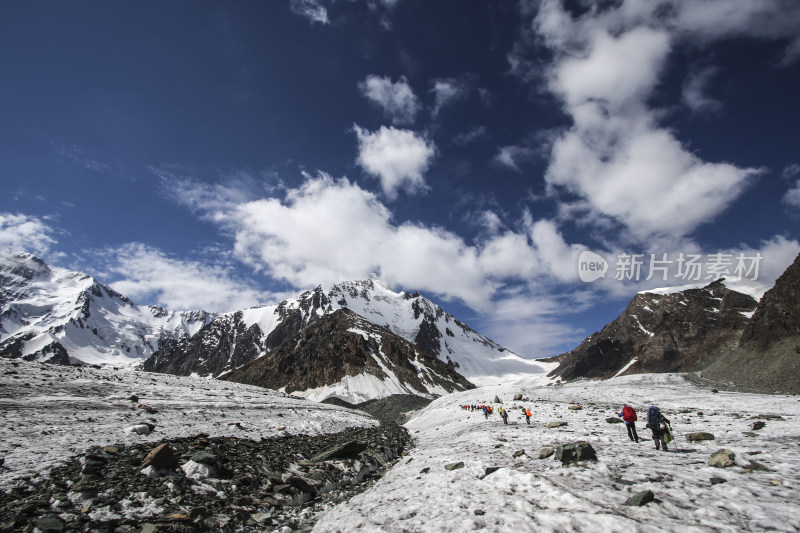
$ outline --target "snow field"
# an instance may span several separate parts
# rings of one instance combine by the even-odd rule
[[[544,386],[540,377],[446,396],[433,402],[406,425],[417,445],[371,489],[334,509],[316,525],[314,532],[359,531],[448,532],[473,531],[617,531],[622,532],[799,531],[800,431],[797,427],[800,403],[796,397],[721,392],[716,394],[689,384],[678,374],[621,376],[604,382],[586,381],[560,386]],[[545,446],[587,440],[597,452],[599,461],[563,466],[552,458],[538,460],[538,452]],[[647,408],[656,403],[671,422],[677,438],[667,453],[656,451],[645,421]],[[766,466],[770,471],[748,471],[740,465],[723,469],[708,467],[709,455],[721,447],[736,451],[739,463],[748,467],[752,459]],[[637,409],[640,444],[629,441],[624,424],[609,424],[604,420],[619,413],[625,403]],[[483,413],[461,410],[460,404],[490,403],[497,394],[511,410],[507,427],[496,412],[485,421]],[[643,490],[652,490],[657,500],[640,508],[623,505],[628,498]],[[767,426],[747,437],[754,415],[779,413],[785,420],[765,420]],[[689,443],[684,434],[699,431],[713,432],[717,440]],[[529,427],[517,406],[530,408],[533,416]],[[465,467],[448,472],[444,465],[462,461]],[[551,420],[569,423],[562,428],[546,428]],[[531,401],[511,401],[518,392]],[[496,472],[484,476],[486,467],[500,467]],[[711,477],[723,478],[726,482],[712,485]],[[512,457],[517,450],[525,450],[524,456]],[[582,405],[580,410],[569,410],[570,405]]]
[[[378,423],[364,413],[289,397],[277,392],[257,387],[215,380],[130,371],[68,367],[0,358],[0,457],[4,457],[4,465],[0,467],[0,489],[7,489],[21,483],[31,483],[54,467],[94,445],[126,444],[152,442],[154,446],[164,440],[206,433],[210,436],[232,436],[255,440],[289,434],[305,434],[314,435],[337,432],[349,427],[367,427]],[[156,426],[152,432],[143,429],[148,423]],[[128,399],[133,395],[138,396],[138,403]]]

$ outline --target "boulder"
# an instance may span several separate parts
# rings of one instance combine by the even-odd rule
[[[526,454],[524,450],[523,450],[518,450],[513,453],[513,457],[516,458]]]
[[[633,496],[625,501],[624,505],[633,506],[642,506],[654,500],[655,498],[654,493],[650,490],[646,490],[638,493]]]
[[[513,398],[514,401],[521,401],[522,399],[522,394],[515,394]]]
[[[583,409],[581,405],[571,405],[573,406],[569,406],[569,409],[574,411]]]
[[[719,449],[711,455],[708,464],[713,467],[723,468],[735,465],[735,456],[734,452],[728,449]]]
[[[544,459],[549,457],[553,455],[555,451],[556,450],[552,447],[545,447],[540,450],[538,457],[540,459]]]
[[[449,471],[450,471],[463,468],[465,466],[463,462],[455,462],[457,463],[453,463],[446,465],[445,464],[445,469]]]
[[[43,532],[48,532],[63,531],[65,527],[64,522],[59,518],[55,516],[43,516],[37,518],[33,521],[35,526],[39,530]]]
[[[568,423],[563,421],[555,421],[553,422],[548,422],[546,426],[548,428],[556,428],[566,426],[568,425]]]
[[[764,428],[766,424],[764,421],[758,420],[760,421],[753,422],[750,426],[751,430],[755,431]]]
[[[691,433],[685,434],[686,439],[690,442],[702,441],[711,440],[716,440],[713,434],[706,432],[695,432]]]
[[[621,418],[617,417],[609,417],[604,420],[608,423],[611,424],[623,423],[623,421]]]
[[[502,403],[500,399],[499,400],[499,396],[496,395],[494,399],[494,403]]]
[[[555,446],[554,458],[560,461],[565,465],[580,461],[597,461],[596,453],[592,446],[588,442],[583,441]]]
[[[718,477],[714,476],[716,477],[711,477],[710,480],[709,480],[712,486],[715,485],[728,482],[727,481],[727,480],[723,478]]]
[[[145,467],[150,466],[158,470],[165,469],[174,469],[179,465],[179,461],[172,448],[167,443],[163,443],[150,451],[142,462],[141,466]]]
[[[501,468],[502,467],[498,467],[494,466],[495,467],[486,467],[485,470],[483,478],[495,472]]]
[[[367,445],[365,443],[353,440],[340,445],[333,446],[326,449],[314,456],[311,460],[315,462],[320,462],[335,458],[344,458],[354,456],[366,449]]]

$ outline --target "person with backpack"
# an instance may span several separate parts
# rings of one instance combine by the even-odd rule
[[[508,413],[506,409],[504,409],[501,414],[504,424],[507,425],[508,423]]]
[[[631,440],[638,443],[639,439],[635,426],[635,422],[638,418],[635,411],[632,407],[626,405],[623,407],[622,412],[617,415],[622,418],[626,425],[628,435]]]
[[[667,446],[668,440],[672,440],[669,430],[669,420],[661,414],[659,408],[655,406],[651,406],[648,411],[648,422],[646,426],[651,429],[657,451],[660,447],[664,452],[668,451]]]
[[[527,425],[530,425],[530,418],[532,415],[530,410],[531,409],[525,408],[524,412],[526,420]]]

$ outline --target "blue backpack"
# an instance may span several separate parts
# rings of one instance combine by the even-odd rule
[[[660,412],[659,408],[655,406],[651,406],[648,410],[648,423],[651,428],[659,428],[660,422]]]

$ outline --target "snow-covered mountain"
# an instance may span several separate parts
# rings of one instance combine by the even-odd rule
[[[348,309],[378,327],[383,328],[413,344],[419,351],[434,355],[476,385],[496,382],[498,378],[543,373],[553,367],[524,359],[478,333],[418,293],[396,292],[377,280],[361,280],[321,286],[274,306],[257,307],[218,317],[191,338],[169,341],[145,363],[145,369],[182,375],[222,376],[276,349],[283,343],[325,316],[341,309]]]
[[[134,366],[151,356],[164,340],[192,336],[214,316],[202,311],[176,313],[156,306],[140,306],[88,275],[49,266],[35,256],[25,253],[11,253],[0,249],[0,353],[32,360],[62,363],[78,362],[103,365]]]

